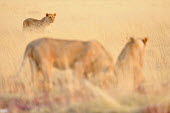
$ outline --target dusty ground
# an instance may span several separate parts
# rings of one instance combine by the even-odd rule
[[[170,96],[168,91],[170,78],[169,73],[170,62],[169,58],[170,52],[170,1],[168,0],[89,0],[85,1],[71,0],[64,1],[60,0],[37,0],[35,1],[31,0],[27,1],[19,0],[1,0],[0,5],[0,73],[0,108],[4,108],[11,112],[21,113],[25,112],[38,113],[104,113],[134,113],[141,112],[146,108],[145,113],[152,111],[155,113],[165,113],[157,108],[153,108],[157,105],[162,105],[161,108],[165,108],[168,112],[169,105],[165,104],[170,102],[169,98]],[[45,36],[63,39],[95,40],[97,40],[102,43],[105,47],[112,55],[114,62],[127,41],[129,37],[144,38],[146,35],[149,39],[147,46],[145,61],[144,72],[146,80],[146,86],[150,90],[155,90],[148,94],[140,94],[132,92],[126,92],[123,90],[118,90],[111,87],[106,87],[105,84],[99,85],[103,87],[98,89],[98,85],[96,86],[88,82],[80,81],[74,79],[74,75],[71,75],[69,70],[66,72],[59,72],[56,70],[53,77],[55,84],[54,90],[49,94],[43,94],[31,85],[30,72],[28,62],[20,75],[16,77],[15,74],[19,68],[26,45],[33,40]],[[22,33],[22,24],[23,20],[29,17],[40,19],[45,16],[46,13],[57,13],[55,22],[42,33]],[[149,109],[148,106],[155,106]]]

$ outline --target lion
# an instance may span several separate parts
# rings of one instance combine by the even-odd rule
[[[145,49],[148,38],[140,39],[138,39],[130,38],[130,40],[125,46],[118,57],[118,58],[115,65],[115,73],[117,77],[119,82],[118,84],[122,84],[120,82],[124,83],[126,86],[124,87],[128,87],[127,84],[127,82],[131,82],[132,88],[136,88],[141,86],[140,85],[144,82],[144,78],[142,70],[144,62]],[[126,81],[123,81],[124,80]]]
[[[35,19],[31,18],[29,18],[25,20],[24,19],[23,26],[23,30],[28,30],[32,31],[34,29],[38,29],[39,30],[43,29],[48,26],[52,23],[53,23],[55,19],[56,13],[52,14],[46,13],[46,16],[44,17],[40,20]]]
[[[47,88],[52,88],[52,73],[53,67],[54,67],[60,70],[72,69],[75,75],[82,78],[82,77],[87,78],[89,74],[94,75],[96,75],[100,73],[114,72],[114,64],[111,56],[99,42],[94,40],[86,41],[68,40],[64,40],[49,38],[40,38],[29,43],[27,46],[25,51],[23,60],[20,69],[19,73],[20,72],[22,67],[24,66],[26,58],[28,57],[30,62],[32,73],[33,76],[40,76],[42,74],[44,79],[44,83],[46,84]],[[35,75],[34,69],[35,70],[37,75]]]

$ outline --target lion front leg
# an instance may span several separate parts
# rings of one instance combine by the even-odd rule
[[[144,77],[142,71],[138,71],[138,73],[135,73],[134,78],[134,87],[135,89],[141,87],[142,87],[142,85],[144,82]]]
[[[74,75],[76,75],[76,77],[79,77],[81,78],[86,75],[83,74],[85,74],[84,72],[83,63],[81,62],[76,62],[74,66]]]

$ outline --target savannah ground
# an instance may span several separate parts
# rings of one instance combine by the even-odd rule
[[[81,0],[69,0],[65,1],[61,0],[29,0],[25,1],[21,0],[1,0],[0,3],[0,54],[0,111],[4,109],[11,113],[143,113],[168,113],[170,99],[169,84],[170,79],[169,72],[170,62],[169,58],[170,54],[170,1],[168,0],[89,0],[85,1]],[[146,80],[144,86],[147,90],[147,91],[139,93],[131,91],[129,87],[125,87],[126,85],[122,84],[122,87],[118,88],[114,87],[112,79],[107,76],[99,76],[95,78],[91,78],[89,81],[85,80],[79,80],[73,75],[70,70],[63,71],[55,70],[53,77],[54,87],[50,93],[44,93],[39,86],[33,86],[31,79],[30,67],[28,61],[20,74],[16,75],[22,60],[26,45],[31,41],[44,36],[62,39],[91,40],[98,40],[111,54],[115,63],[120,52],[128,40],[129,37],[142,38],[147,36],[149,39],[147,46],[145,58],[144,73]],[[46,13],[56,13],[56,18],[54,23],[43,32],[35,33],[22,33],[22,24],[23,20],[30,17],[40,19],[45,16]],[[127,85],[128,81],[123,82]]]

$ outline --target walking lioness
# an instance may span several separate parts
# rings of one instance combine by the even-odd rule
[[[44,17],[40,20],[35,19],[31,18],[29,18],[25,20],[24,19],[23,26],[23,30],[31,30],[36,29],[40,30],[45,28],[45,27],[50,25],[50,24],[54,22],[56,14],[57,13],[52,14],[46,13],[46,16]]]
[[[51,81],[53,67],[55,67],[61,70],[68,69],[68,68],[72,69],[76,76],[82,76],[87,77],[90,73],[94,75],[95,75],[101,72],[104,73],[108,72],[113,71],[113,63],[112,59],[110,55],[99,42],[95,41],[82,41],[68,40],[64,40],[45,38],[40,38],[29,43],[26,48],[23,61],[20,70],[23,67],[26,57],[29,57],[30,63],[32,69],[33,75],[34,76],[36,75],[33,71],[35,69],[38,75],[42,74],[44,78],[44,83],[47,84],[50,89],[52,86],[52,79]]]
[[[125,84],[124,88],[125,87],[129,87],[127,85],[127,82],[132,83],[132,87],[136,88],[141,85],[141,84],[144,80],[142,69],[143,68],[144,60],[145,49],[148,38],[141,39],[137,39],[131,38],[130,40],[125,46],[121,52],[116,62],[115,69],[116,74],[118,78],[119,83],[121,82]]]

